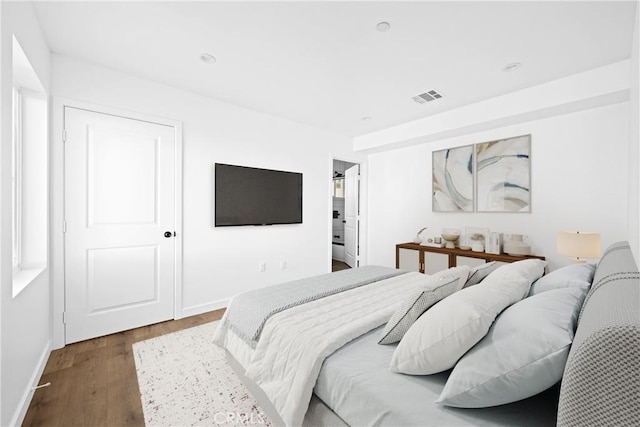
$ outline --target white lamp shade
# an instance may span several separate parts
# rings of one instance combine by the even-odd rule
[[[599,258],[601,254],[600,234],[592,232],[566,231],[558,232],[557,241],[557,250],[560,255],[563,255],[578,258]]]

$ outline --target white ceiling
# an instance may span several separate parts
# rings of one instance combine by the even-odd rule
[[[34,5],[46,39],[53,52],[79,58],[127,73],[257,110],[352,136],[359,135],[625,59],[630,58],[636,1],[532,1],[507,1],[317,2],[148,2],[69,2],[47,1]],[[410,99],[415,95],[433,89],[444,95],[444,99],[420,105]],[[198,57],[206,51],[218,59],[214,65],[203,64]],[[503,72],[503,66],[516,61],[524,65],[515,72]],[[374,28],[379,21],[388,21],[392,28],[383,34]]]

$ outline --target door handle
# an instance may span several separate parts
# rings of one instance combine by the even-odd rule
[[[176,235],[176,234],[175,230],[174,232],[167,231],[164,233],[164,237],[167,238],[169,238]]]

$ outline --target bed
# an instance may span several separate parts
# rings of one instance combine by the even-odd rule
[[[418,321],[411,325],[399,343],[379,345],[391,321],[415,295],[431,285],[436,278],[415,272],[407,272],[376,266],[367,266],[266,288],[237,296],[233,299],[214,337],[214,342],[225,349],[231,364],[276,425],[389,425],[456,426],[479,425],[554,425],[561,419],[574,420],[586,412],[575,401],[590,400],[576,397],[566,390],[564,400],[558,381],[547,385],[544,391],[512,403],[479,408],[455,407],[436,403],[458,365],[427,375],[409,375],[391,370],[398,349]],[[624,325],[631,324],[631,338],[638,340],[638,272],[627,244],[621,243],[608,250],[598,268],[588,280],[595,282],[601,295],[613,285],[631,303],[630,310],[622,314]],[[445,302],[464,294],[487,293],[490,288],[484,280],[466,287],[474,272],[470,268],[466,273],[450,272],[454,278],[443,276],[456,289],[418,315],[418,320],[427,318],[426,313],[451,310]],[[617,376],[614,407],[589,402],[598,414],[623,413],[621,421],[640,421],[640,416],[625,382]],[[527,277],[526,292],[504,303],[493,317],[520,301],[524,301],[534,289],[540,264],[535,264],[536,273]],[[592,285],[578,300],[585,305],[611,304],[609,296],[604,303],[599,301]],[[637,376],[637,371],[629,367],[624,359],[622,371]],[[575,355],[565,355],[562,367],[571,365]],[[598,317],[602,311],[597,309],[586,317]],[[464,357],[456,355],[461,361],[473,351],[463,350]],[[484,275],[491,279],[498,268]],[[563,381],[563,388],[571,387],[571,381]],[[580,319],[581,323],[593,324],[592,320]],[[579,328],[575,340],[581,339]],[[580,393],[586,393],[582,384]]]

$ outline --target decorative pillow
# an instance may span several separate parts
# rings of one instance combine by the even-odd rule
[[[531,259],[501,266],[485,278],[481,286],[474,286],[461,290],[442,300],[428,310],[412,325],[404,336],[393,354],[390,367],[391,371],[416,375],[432,374],[452,368],[461,356],[477,343],[486,334],[495,318],[502,310],[525,297],[532,282],[541,276],[546,265],[545,261]]]
[[[469,274],[469,267],[465,266],[461,266],[440,272],[428,277],[426,285],[422,288],[417,290],[405,300],[398,310],[393,314],[383,330],[379,344],[390,344],[399,342],[412,324],[428,309],[434,304],[446,297],[461,289],[466,281]]]
[[[589,288],[592,282],[596,266],[593,264],[572,264],[553,271],[534,282],[530,289],[529,296],[531,296],[554,289],[569,287]]]
[[[541,392],[557,383],[562,377],[572,341],[577,318],[586,293],[586,288],[570,287],[546,292],[523,300],[506,309],[496,320],[488,333],[481,341],[459,360],[449,377],[437,402],[448,406],[467,408],[477,408],[501,405],[524,399]]]
[[[444,270],[440,271],[431,275],[428,275],[428,278],[432,280],[437,281],[450,278],[460,278],[463,276],[465,277],[461,279],[463,285],[468,277],[470,273],[470,267],[465,265],[461,266],[454,267]]]
[[[494,261],[491,262],[485,263],[475,267],[470,271],[469,276],[466,282],[463,287],[466,288],[478,284],[492,272],[498,268],[502,265]]]

